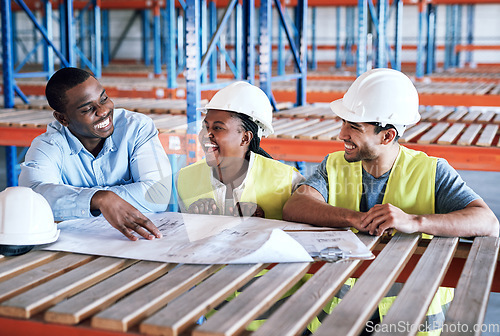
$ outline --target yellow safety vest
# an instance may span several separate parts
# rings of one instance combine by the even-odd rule
[[[428,157],[425,153],[412,150],[400,145],[400,150],[389,176],[382,204],[391,203],[409,214],[433,214],[435,209],[435,176],[437,159],[433,157]],[[327,170],[329,185],[329,204],[335,206],[359,211],[362,192],[362,165],[361,161],[349,163],[344,158],[344,152],[336,152],[329,155],[327,161]]]
[[[272,159],[266,158],[255,153],[252,166],[248,172],[245,182],[245,187],[241,197],[240,202],[252,202],[257,204],[264,210],[266,218],[273,219],[282,219],[282,210],[285,203],[291,195],[292,191],[292,181],[295,168]],[[211,179],[210,168],[204,159],[195,163],[180,170],[177,184],[178,194],[187,209],[194,202],[202,198],[211,198],[215,200],[213,187],[211,183]]]
[[[427,156],[425,153],[413,150],[400,146],[400,150],[389,176],[382,204],[389,203],[411,214],[435,214],[435,179],[437,158]],[[329,184],[329,199],[328,203],[334,206],[359,211],[362,192],[362,162],[347,162],[344,158],[344,152],[336,152],[329,155],[326,166]],[[441,334],[440,326],[444,321],[444,313],[453,298],[453,288],[440,287],[430,305],[426,318],[420,329],[419,336],[432,336]],[[389,310],[396,297],[393,293],[389,293],[379,304],[380,319],[382,320]],[[342,298],[335,297],[323,310],[329,314]],[[320,325],[320,321],[316,320],[308,328],[314,330]],[[346,282],[347,290],[355,283],[356,279],[350,279]]]

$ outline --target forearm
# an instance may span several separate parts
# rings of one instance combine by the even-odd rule
[[[416,216],[419,227],[418,231],[438,236],[455,236],[462,237],[485,236],[499,236],[499,224],[498,220],[490,209],[480,200],[473,201],[479,206],[472,205],[460,210],[445,214],[439,214]]]
[[[318,226],[333,227],[358,227],[361,219],[362,213],[347,209],[332,206],[325,202],[320,194],[311,187],[303,185],[292,195],[283,208],[283,219],[289,221],[306,223]]]

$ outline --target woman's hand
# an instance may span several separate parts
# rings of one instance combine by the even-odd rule
[[[250,202],[237,202],[235,207],[229,207],[229,214],[234,216],[247,217],[258,217],[265,218],[265,213],[263,209],[258,205],[256,203]]]
[[[197,214],[203,214],[216,215],[220,214],[220,212],[216,204],[214,199],[208,198],[203,198],[194,202],[190,205],[188,209],[188,213]]]

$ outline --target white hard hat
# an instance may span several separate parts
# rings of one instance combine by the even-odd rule
[[[335,100],[330,105],[333,112],[346,121],[355,122],[379,122],[383,127],[389,124],[394,125],[400,137],[402,135],[407,125],[414,124],[420,120],[419,107],[419,100],[417,90],[409,78],[402,73],[396,70],[385,68],[379,68],[367,71],[356,79],[349,88],[342,99]]]
[[[46,199],[41,195],[26,187],[9,187],[0,193],[0,244],[7,245],[37,245],[50,243],[56,241],[59,235],[59,231],[53,217],[52,210]]]
[[[262,133],[257,136],[268,136],[274,132],[272,125],[272,107],[268,97],[260,88],[243,81],[237,81],[218,91],[204,108],[205,111],[210,109],[227,111],[240,113],[249,116],[251,120],[257,124]]]

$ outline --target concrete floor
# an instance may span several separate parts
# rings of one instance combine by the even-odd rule
[[[459,172],[466,183],[481,196],[490,207],[500,220],[500,194],[499,190],[500,182],[500,172],[459,171]],[[499,319],[500,313],[500,293],[491,293],[487,312],[484,323],[485,325],[492,324],[495,331],[482,333],[483,336],[500,336],[500,323]],[[5,151],[5,147],[0,147],[0,191],[6,187]],[[315,169],[315,164],[309,164],[306,168],[307,174],[311,173]]]

